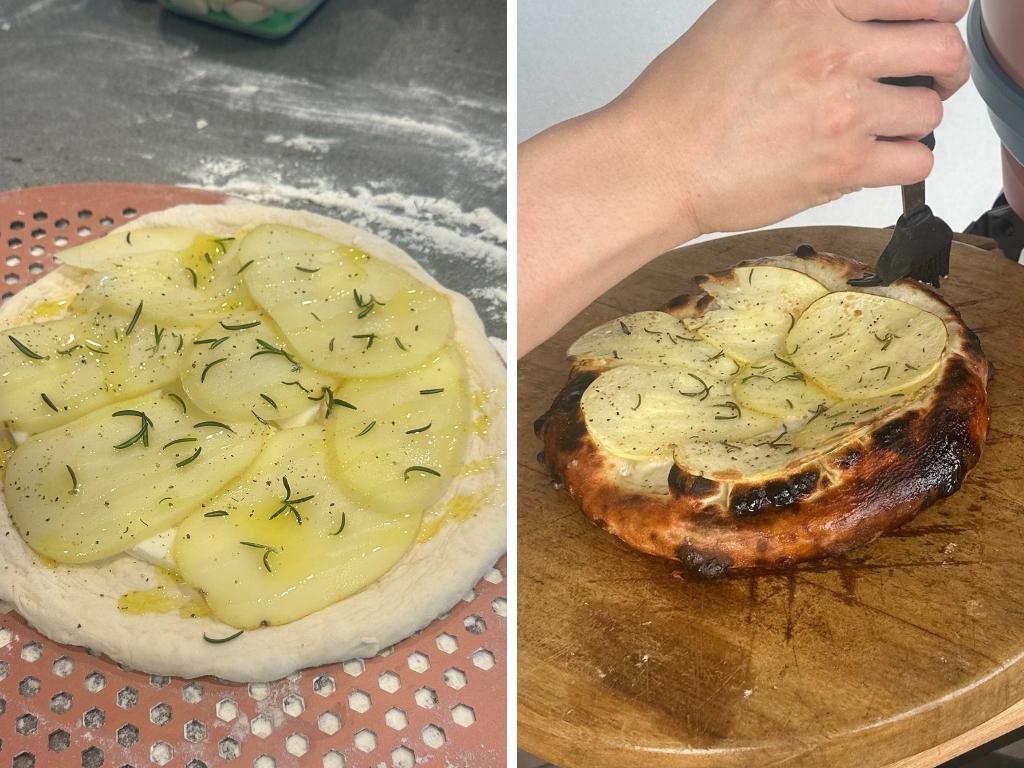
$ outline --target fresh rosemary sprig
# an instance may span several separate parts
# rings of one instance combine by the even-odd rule
[[[716,354],[706,359],[709,363],[725,356],[725,351],[721,351]]]
[[[228,335],[223,337],[202,339],[193,340],[193,345],[200,345],[209,344],[211,350],[228,340]]]
[[[357,289],[353,289],[353,298],[357,306],[361,310],[357,316],[360,319],[364,318],[377,306],[385,306],[386,304],[378,300],[372,295],[365,301]]]
[[[303,386],[298,380],[295,381],[282,381],[281,384],[288,386],[298,386],[302,391],[309,394],[312,390]]]
[[[268,425],[269,421],[263,418],[256,413],[254,409],[251,409],[251,413],[260,423],[264,425]]]
[[[870,371],[879,370],[884,370],[885,372],[883,376],[883,380],[887,379],[890,373],[891,369],[891,365],[879,365],[881,366],[876,366],[869,369]]]
[[[224,429],[234,434],[234,430],[227,424],[217,421],[210,420],[200,422],[193,425],[193,428],[199,428],[210,427]]]
[[[276,403],[270,396],[260,392],[260,397],[270,405],[275,410],[279,410]]]
[[[634,411],[638,410],[642,403],[642,394],[637,393],[637,400],[636,405],[632,407],[633,412]]]
[[[296,266],[295,269],[301,272],[310,274],[315,273],[320,271],[320,268],[308,268],[300,266]]]
[[[185,466],[191,463],[197,459],[201,453],[203,447],[199,446],[195,450],[193,454],[186,458],[176,463],[176,467],[180,468]]]
[[[273,573],[269,563],[269,556],[278,552],[276,548],[267,545],[245,541],[239,541],[240,544],[250,547],[264,550],[264,554],[262,559],[264,568],[270,573]]]
[[[445,390],[442,386],[441,388],[437,388],[425,389],[419,391],[419,395],[431,395],[441,393]]]
[[[285,498],[281,500],[282,504],[269,518],[272,520],[283,514],[288,513],[293,514],[297,522],[300,526],[303,521],[297,505],[312,500],[315,495],[310,495],[295,499],[292,498],[292,492],[287,478],[285,475],[282,480],[286,493]]]
[[[333,352],[334,351],[335,343],[335,337],[332,337],[329,342],[329,351]]]
[[[219,323],[224,330],[233,331],[246,330],[257,326],[261,324],[261,320],[256,320],[256,321],[234,325],[228,325],[222,321]]]
[[[357,339],[367,339],[365,349],[367,350],[371,348],[376,337],[376,334],[372,333],[368,333],[366,334],[357,334],[352,336],[352,338]]]
[[[185,403],[181,397],[175,393],[167,393],[167,396],[174,399],[178,403],[182,409],[183,413],[187,413],[187,407]]]
[[[210,370],[215,366],[227,360],[227,358],[220,358],[206,364],[202,372],[200,382],[204,383],[207,375]]]
[[[29,348],[17,339],[11,335],[7,335],[9,339],[20,352],[30,358],[36,360],[44,360],[49,359],[49,356],[40,355]]]
[[[206,642],[213,644],[222,644],[233,640],[244,634],[244,630],[240,630],[235,633],[222,638],[215,638],[209,637],[204,631],[203,638]]]
[[[118,410],[112,414],[114,417],[125,416],[137,417],[141,419],[140,429],[135,434],[124,441],[114,446],[115,449],[126,449],[140,440],[145,447],[149,447],[149,428],[154,426],[152,420],[142,411],[132,409]]]
[[[372,420],[355,436],[359,437],[364,436],[372,430],[376,424],[376,420]]]
[[[183,437],[171,441],[162,446],[161,450],[164,450],[174,445],[179,444],[190,442],[198,442],[198,438],[194,437]]]
[[[80,485],[76,475],[73,469],[70,465],[66,465],[67,472],[69,473],[71,479],[72,485],[70,492],[71,494],[76,495],[80,492]]]
[[[423,466],[409,466],[404,472],[404,479],[407,481],[411,472],[418,472],[432,475],[438,477],[442,476],[437,470]]]
[[[849,330],[846,330],[841,333],[834,335],[829,336],[829,339],[832,340],[840,338],[848,334]]]
[[[822,401],[817,407],[810,419],[805,424],[809,424],[817,418],[825,413],[828,409],[827,405]]]
[[[713,405],[714,408],[728,408],[731,414],[724,416],[715,415],[715,420],[730,420],[740,418],[742,414],[739,406],[734,401],[726,401],[722,403]]]
[[[432,422],[428,422],[425,426],[405,431],[405,434],[415,434],[424,432],[432,426]]]
[[[198,288],[198,278],[196,272],[192,268],[186,267],[186,270],[190,276],[192,282],[193,288]]]
[[[700,401],[704,401],[710,395],[710,387],[699,377],[691,373],[687,373],[688,376],[698,382],[702,388],[701,390],[689,393],[680,391],[679,393],[685,397],[697,397]]]
[[[899,336],[892,333],[892,332],[888,332],[883,336],[879,336],[877,333],[872,335],[881,343],[881,351],[886,351],[894,340],[900,338]]]
[[[63,350],[57,350],[57,354],[62,355],[70,355],[76,350],[83,347],[79,344],[75,344]]]
[[[342,511],[342,517],[340,525],[338,530],[329,535],[334,536],[341,534],[344,529],[346,525],[347,519],[346,513]]]
[[[215,510],[205,513],[204,512],[204,517],[209,518],[226,517],[229,513],[225,510]]]
[[[45,393],[41,393],[41,398],[48,407],[55,412],[59,412],[59,410],[52,401]]]
[[[236,275],[242,274],[244,271],[254,263],[254,260],[250,260],[245,263],[237,270]]]
[[[338,398],[334,397],[331,387],[323,386],[320,395],[316,397],[308,396],[307,399],[314,402],[325,401],[327,406],[325,418],[329,418],[332,412],[334,405],[339,405],[354,410],[358,410],[356,406]]]
[[[285,349],[276,347],[262,339],[257,339],[258,351],[251,355],[250,360],[262,355],[278,355],[283,357],[287,360],[294,366],[294,370],[299,370],[301,366]]]
[[[141,315],[144,302],[140,300],[128,325],[125,330],[125,337],[131,335]]]
[[[776,360],[790,368],[796,368],[791,362],[786,360],[778,355],[777,353],[773,353],[773,356]]]
[[[395,339],[396,345],[403,351],[408,351],[408,349],[404,343],[402,342],[400,338],[396,336]]]
[[[621,320],[619,320],[619,325],[623,333],[628,336],[631,335],[631,332],[627,325]]]

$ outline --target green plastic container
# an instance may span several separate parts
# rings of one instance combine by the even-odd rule
[[[310,0],[300,9],[288,12],[275,9],[269,17],[254,23],[247,23],[237,19],[225,11],[215,11],[211,10],[204,14],[183,5],[178,5],[172,0],[160,0],[160,4],[167,10],[180,15],[206,22],[213,25],[267,39],[280,39],[289,35],[299,26],[322,4],[325,0]]]

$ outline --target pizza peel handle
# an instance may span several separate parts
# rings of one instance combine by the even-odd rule
[[[892,237],[880,256],[874,272],[849,281],[850,285],[861,287],[887,285],[900,278],[911,277],[939,288],[939,278],[948,276],[952,231],[946,223],[937,217],[925,203],[925,181],[902,186],[903,212],[895,226]],[[933,87],[934,79],[926,75],[900,78],[882,78],[881,83],[906,87]],[[931,150],[935,147],[934,133],[930,133],[919,141]]]

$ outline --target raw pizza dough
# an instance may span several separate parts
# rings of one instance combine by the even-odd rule
[[[322,610],[288,624],[248,631],[226,644],[209,644],[202,636],[226,637],[237,630],[212,618],[183,618],[174,613],[127,614],[118,609],[117,601],[126,591],[153,589],[160,577],[156,567],[124,554],[90,566],[63,566],[44,562],[22,541],[0,497],[0,606],[5,602],[53,641],[87,647],[129,667],[152,674],[191,677],[210,675],[243,682],[274,680],[302,668],[354,658],[369,657],[421,629],[455,604],[488,570],[505,550],[505,371],[471,303],[464,296],[444,288],[404,251],[373,234],[324,216],[239,202],[220,205],[184,205],[142,216],[115,232],[154,226],[181,226],[224,237],[267,223],[289,224],[365,250],[374,256],[402,266],[420,280],[451,297],[455,326],[454,337],[465,351],[471,390],[488,393],[484,407],[491,426],[484,437],[470,433],[464,463],[484,468],[456,478],[438,504],[444,504],[456,495],[485,494],[475,513],[464,520],[448,520],[427,542],[414,544],[393,569],[372,585]],[[0,329],[32,322],[33,309],[44,302],[66,298],[83,289],[88,273],[64,266],[13,297],[0,310]]]

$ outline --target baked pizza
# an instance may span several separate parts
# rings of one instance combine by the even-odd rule
[[[621,317],[587,332],[570,347],[571,377],[536,427],[549,471],[596,524],[643,552],[679,560],[701,576],[715,577],[733,569],[773,568],[836,554],[867,543],[910,520],[923,509],[956,491],[980,455],[989,423],[987,387],[991,372],[978,340],[953,307],[925,285],[905,279],[883,287],[852,289],[847,281],[864,273],[864,264],[804,247],[796,254],[754,260],[696,279],[700,291],[674,299],[662,308]]]
[[[504,551],[504,368],[468,299],[443,287],[395,245],[342,222],[308,213],[232,203],[214,206],[183,206],[138,218],[119,231],[60,253],[63,266],[6,302],[0,316],[0,475],[0,599],[54,641],[79,644],[149,674],[220,677],[240,681],[276,679],[303,667],[374,654],[425,626],[463,597]]]

